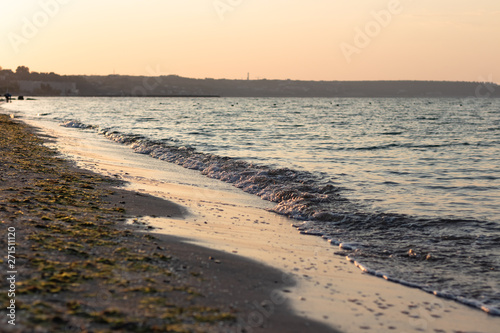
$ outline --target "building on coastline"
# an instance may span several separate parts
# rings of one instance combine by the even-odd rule
[[[18,80],[20,94],[29,95],[59,95],[63,96],[74,95],[78,95],[79,91],[75,82],[67,82],[45,81],[36,81]]]

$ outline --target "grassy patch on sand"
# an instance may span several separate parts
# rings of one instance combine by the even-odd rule
[[[7,228],[16,228],[16,268],[18,272],[16,288],[16,324],[12,331],[63,332],[177,332],[220,331],[222,326],[234,324],[235,316],[222,307],[210,307],[201,293],[192,286],[200,283],[200,277],[178,269],[180,263],[150,236],[132,232],[124,227],[125,211],[108,200],[117,182],[97,175],[77,169],[42,144],[42,140],[35,136],[28,127],[12,121],[6,116],[0,115],[0,244],[3,250],[2,269],[7,272]],[[6,279],[1,279],[0,303],[4,309],[8,304]]]

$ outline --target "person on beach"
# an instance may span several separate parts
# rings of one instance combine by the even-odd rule
[[[11,99],[12,94],[11,96],[11,94],[7,92],[8,93],[4,94],[5,100],[6,98],[6,103],[9,103]]]

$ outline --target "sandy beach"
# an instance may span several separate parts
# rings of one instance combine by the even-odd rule
[[[339,330],[345,332],[496,332],[500,326],[500,319],[472,308],[365,274],[339,254],[339,247],[331,246],[319,237],[300,235],[292,225],[294,221],[266,211],[270,204],[224,183],[206,178],[196,172],[134,153],[128,147],[111,142],[93,132],[64,128],[42,121],[28,121],[32,125],[41,127],[44,134],[53,137],[48,146],[56,148],[66,157],[76,162],[79,167],[127,182],[126,189],[138,194],[121,199],[119,203],[131,216],[127,222],[141,234],[151,234],[159,239],[174,244],[173,251],[191,258],[191,263],[207,276],[214,274],[207,290],[208,299],[226,304],[227,300],[235,298],[232,304],[241,311],[236,329],[243,328],[247,331],[290,332],[314,332]],[[152,196],[169,202],[166,213],[151,210],[161,205],[139,201],[142,196]],[[255,267],[274,267],[259,274]],[[140,211],[134,211],[132,207],[141,207]],[[216,277],[214,269],[222,274]]]
[[[342,333],[500,333],[500,77],[498,33],[500,29],[500,0],[431,2],[421,1],[250,1],[236,0],[188,1],[104,1],[35,0],[6,2],[2,9],[0,51],[0,169],[0,333],[162,333]]]
[[[179,220],[187,216],[186,208],[160,198],[117,188],[122,181],[101,176],[75,167],[41,144],[51,141],[51,145],[58,144],[54,138],[38,133],[42,140],[34,136],[31,129],[14,122],[7,116],[1,115],[0,124],[3,134],[0,152],[1,164],[0,223],[2,248],[8,249],[2,260],[6,269],[2,277],[0,300],[7,310],[1,328],[2,332],[262,332],[302,332],[309,329],[319,332],[332,332],[330,328],[325,325],[294,315],[282,293],[295,284],[290,280],[283,280],[281,272],[259,263],[221,252],[187,244],[180,238],[141,232],[125,222],[147,214]],[[272,311],[273,316],[264,322],[255,306],[264,311]],[[274,309],[264,301],[270,296],[281,306]]]

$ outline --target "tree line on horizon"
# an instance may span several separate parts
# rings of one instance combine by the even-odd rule
[[[27,66],[18,66],[15,71],[0,68],[0,92],[9,92],[14,95],[19,94],[29,95],[23,90],[24,82],[40,82],[39,87],[30,94],[36,96],[56,96],[63,95],[86,96],[217,96],[228,97],[500,97],[500,86],[496,84],[487,82],[416,81],[311,81],[289,80],[274,80],[262,79],[258,80],[200,79],[187,78],[176,75],[157,76],[153,77],[143,76],[113,75],[102,76],[98,75],[60,75],[53,72],[47,73],[31,72]],[[54,82],[76,84],[76,90],[71,92],[60,91],[53,87]]]

